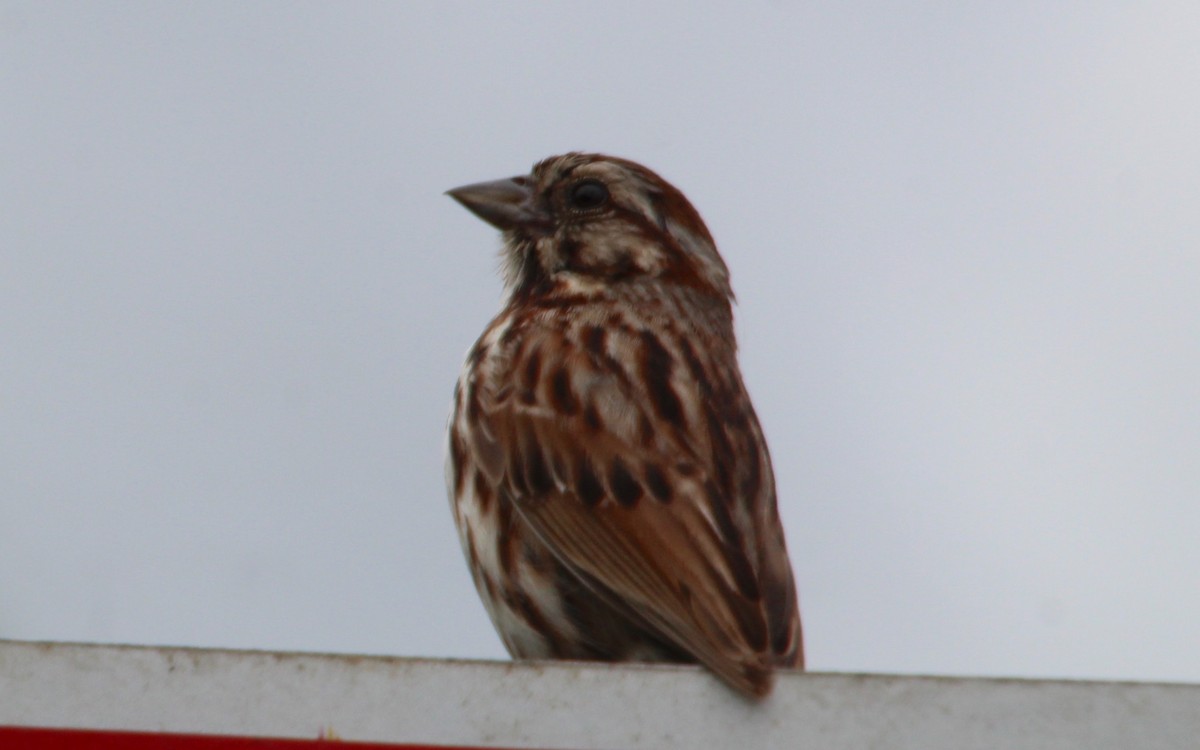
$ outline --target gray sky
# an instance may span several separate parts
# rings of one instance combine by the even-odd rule
[[[535,160],[571,149],[604,151],[642,161],[682,188],[706,218],[733,273],[744,372],[772,447],[813,670],[1200,680],[1200,6],[1194,2],[941,4],[741,3],[706,10],[683,4],[0,3],[0,637],[478,657],[504,655],[467,576],[443,490],[442,433],[461,358],[498,306],[497,234],[441,193],[458,184],[524,173]]]

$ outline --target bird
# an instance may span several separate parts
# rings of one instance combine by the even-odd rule
[[[503,307],[469,350],[455,389],[447,436],[446,476],[454,521],[475,586],[506,649],[516,659],[700,663],[742,695],[754,700],[770,693],[777,669],[804,669],[804,651],[796,588],[777,506],[774,476],[766,441],[738,367],[729,271],[699,213],[679,190],[648,168],[629,160],[596,153],[573,152],[541,160],[527,175],[455,187],[446,194],[502,233]]]

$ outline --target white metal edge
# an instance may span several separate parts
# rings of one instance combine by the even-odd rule
[[[1200,748],[1200,685],[1184,685],[796,673],[782,674],[771,697],[756,705],[737,696],[701,669],[686,667],[560,663],[472,662],[381,657],[0,641],[0,725],[110,729],[304,738],[331,731],[344,740],[522,747],[589,748],[736,747],[777,748],[956,748]]]

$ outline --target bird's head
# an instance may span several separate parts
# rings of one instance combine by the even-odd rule
[[[732,294],[725,265],[703,220],[682,193],[654,172],[629,160],[595,154],[571,153],[542,160],[527,175],[458,187],[447,192],[451,197],[505,234],[505,283],[511,295],[594,294],[622,285],[650,281],[681,285],[728,304]]]

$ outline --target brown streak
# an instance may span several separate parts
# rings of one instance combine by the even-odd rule
[[[604,490],[589,461],[585,458],[580,458],[577,471],[576,491],[579,497],[587,507],[595,507],[604,496]]]
[[[612,496],[621,506],[628,508],[634,507],[643,494],[642,488],[619,457],[613,457],[609,472],[609,485]]]
[[[527,355],[525,366],[523,372],[521,399],[525,404],[533,404],[536,400],[536,389],[540,373],[542,357],[540,349],[534,348]]]
[[[554,485],[553,479],[549,472],[541,446],[534,444],[529,444],[525,452],[526,456],[525,465],[527,483],[532,495],[539,497],[550,492]]]
[[[706,485],[710,502],[708,507],[716,524],[724,548],[726,560],[732,573],[739,592],[748,599],[755,600],[762,596],[755,571],[743,548],[743,536],[731,517],[727,503],[722,501],[719,492],[709,481]]]
[[[674,362],[670,354],[655,334],[647,330],[642,330],[641,337],[643,349],[642,374],[657,413],[661,418],[678,428],[683,427],[683,410],[680,400],[671,383],[671,378]]]
[[[595,357],[603,357],[607,356],[606,345],[606,340],[607,334],[604,328],[600,326],[590,326],[583,332],[583,343],[586,350]]]
[[[599,413],[597,406],[593,403],[589,403],[584,412],[584,420],[587,427],[593,431],[600,431],[603,427],[603,421]]]
[[[551,390],[553,405],[559,412],[568,415],[573,415],[579,411],[579,402],[571,388],[569,371],[564,367],[560,367],[553,375],[551,381]]]
[[[670,502],[672,498],[671,486],[661,468],[657,464],[648,463],[644,465],[644,475],[647,485],[652,493],[658,501],[665,504]]]

